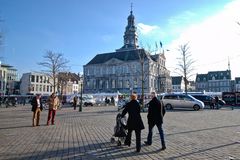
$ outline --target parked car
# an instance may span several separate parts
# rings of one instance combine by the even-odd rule
[[[95,98],[87,97],[83,97],[82,102],[83,105],[84,103],[84,106],[92,106],[97,102],[93,99]]]
[[[208,107],[213,108],[215,104],[215,99],[212,97],[208,95],[202,94],[192,94],[194,95],[190,95],[197,99],[201,101],[206,105],[204,106],[210,106]]]
[[[198,110],[203,109],[205,106],[203,102],[195,98],[190,95],[186,94],[166,94],[162,96],[162,99],[163,103],[167,110],[177,108],[191,108],[197,111]]]

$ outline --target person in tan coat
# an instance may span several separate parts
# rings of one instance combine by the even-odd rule
[[[54,123],[55,121],[56,111],[58,108],[60,104],[59,99],[55,94],[56,93],[52,93],[48,100],[49,109],[48,116],[47,125],[49,125],[51,119],[51,124],[53,125],[56,123]]]

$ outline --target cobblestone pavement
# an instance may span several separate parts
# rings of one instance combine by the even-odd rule
[[[133,136],[131,147],[123,146],[119,146],[115,143],[109,143],[112,136],[115,123],[115,118],[118,112],[116,108],[112,106],[102,107],[87,107],[83,108],[83,112],[74,111],[73,108],[67,107],[63,108],[57,112],[56,121],[56,125],[46,126],[47,114],[47,110],[44,110],[41,115],[41,126],[37,127],[31,127],[32,114],[30,106],[17,106],[19,107],[0,108],[0,159],[25,159],[81,159],[85,160],[106,159],[191,159],[221,159],[225,160],[230,159],[240,159],[240,109],[231,110],[229,109],[194,111],[189,110],[177,110],[167,112],[164,121],[164,127],[166,139],[167,149],[160,152],[160,138],[155,127],[152,146],[144,146],[143,143],[146,139],[147,135],[147,124],[146,113],[142,113],[142,115],[146,129],[142,131],[142,148],[140,153],[135,153],[135,133]]]

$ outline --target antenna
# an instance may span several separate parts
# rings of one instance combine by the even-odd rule
[[[131,12],[132,14],[133,4],[133,3],[131,3]]]
[[[228,70],[230,70],[230,64],[229,55],[228,58]]]

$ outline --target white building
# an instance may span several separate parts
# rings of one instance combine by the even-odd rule
[[[135,19],[132,10],[128,18],[128,23],[125,29],[124,36],[124,45],[119,49],[114,52],[98,54],[84,66],[84,85],[83,87],[84,93],[114,93],[118,92],[123,93],[130,93],[134,91],[141,94],[143,88],[145,93],[148,93],[152,91],[161,92],[165,92],[171,89],[171,84],[170,71],[166,68],[165,64],[166,60],[164,53],[157,53],[153,55],[144,49],[139,48],[138,41],[137,28],[135,24]]]
[[[182,76],[173,76],[172,79],[172,92],[182,92],[186,89],[184,89],[185,85],[184,84],[184,80]]]
[[[17,70],[13,68],[13,66],[8,65],[4,64],[0,64],[0,95],[4,95],[13,94],[15,90],[15,85],[17,81]]]
[[[30,94],[34,94],[50,95],[52,93],[53,89],[52,84],[53,84],[51,78],[42,73],[36,72],[32,72],[28,73],[24,73],[21,79],[20,89],[20,93],[23,95]]]

